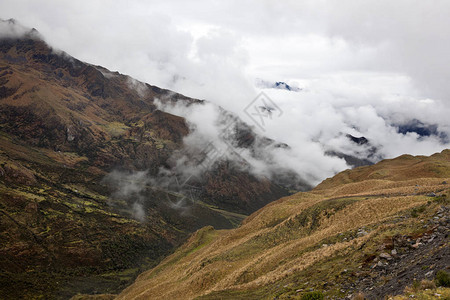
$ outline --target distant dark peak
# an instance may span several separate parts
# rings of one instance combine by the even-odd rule
[[[353,142],[359,145],[364,145],[369,143],[368,139],[364,137],[356,137],[352,135],[348,134],[345,136],[348,138]]]
[[[370,160],[366,158],[360,158],[353,155],[346,154],[338,151],[334,151],[330,150],[331,151],[327,151],[324,153],[328,156],[331,156],[341,158],[345,160],[347,164],[353,168],[363,166],[369,165],[373,165],[374,163]]]
[[[275,88],[280,89],[285,89],[290,91],[292,90],[290,86],[287,83],[283,82],[276,82],[275,84]]]
[[[263,88],[276,89],[291,91],[297,92],[302,90],[300,88],[288,85],[286,82],[280,81],[275,82],[267,81],[261,79],[257,79],[256,81],[256,85],[259,87]]]
[[[426,124],[417,119],[412,120],[399,125],[397,125],[397,131],[402,134],[412,133],[416,133],[420,136],[424,136],[439,135],[437,128],[437,125],[433,124]]]
[[[383,157],[378,153],[378,149],[370,143],[368,139],[363,136],[359,137],[354,136],[350,134],[345,135],[349,142],[357,145],[356,147],[352,147],[353,151],[349,153],[345,153],[339,150],[334,149],[330,149],[325,152],[326,155],[331,156],[338,157],[344,159],[349,166],[353,167],[357,167],[366,165],[370,165],[379,160]],[[361,148],[357,147],[360,146]]]

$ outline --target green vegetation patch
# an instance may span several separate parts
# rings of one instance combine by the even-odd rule
[[[126,125],[122,123],[118,122],[111,122],[105,125],[105,129],[111,137],[118,137],[123,135],[131,128]]]
[[[450,287],[450,274],[447,272],[443,270],[441,270],[436,273],[436,279],[435,277],[436,285],[439,286],[446,287]]]

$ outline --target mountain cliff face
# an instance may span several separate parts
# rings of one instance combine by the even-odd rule
[[[288,194],[287,189],[266,178],[257,177],[227,161],[220,162],[203,174],[202,178],[192,182],[198,193],[192,196],[177,187],[180,181],[171,160],[177,153],[185,151],[184,139],[191,131],[184,118],[159,110],[154,103],[156,99],[167,103],[202,104],[200,100],[193,99],[137,81],[127,76],[79,61],[65,53],[52,49],[32,30],[19,38],[5,37],[0,39],[0,222],[0,298],[32,298],[40,295],[45,298],[68,298],[77,292],[116,292],[129,283],[142,268],[146,268],[168,253],[194,231],[209,224],[217,228],[233,228],[247,215],[268,203]],[[165,173],[166,183],[156,182],[162,169]]]
[[[423,280],[422,285],[432,289],[432,280],[439,270],[448,270],[450,258],[449,238],[450,224],[450,149],[429,157],[405,155],[373,165],[345,171],[323,182],[310,192],[299,193],[273,202],[249,216],[238,229],[226,230],[215,230],[210,226],[195,232],[184,245],[154,268],[140,275],[134,284],[123,291],[116,299],[301,299],[316,299],[312,295],[324,295],[328,299],[382,299],[387,296],[408,293],[419,293],[420,283],[415,288],[413,282]],[[447,297],[450,293],[448,288],[428,293],[427,299]]]

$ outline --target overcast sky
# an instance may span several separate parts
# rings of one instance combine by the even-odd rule
[[[450,117],[450,0],[372,0],[363,1],[289,0],[157,1],[117,0],[113,1],[1,0],[0,5],[0,19],[14,18],[26,26],[35,27],[51,45],[67,52],[78,59],[124,73],[146,82],[202,99],[206,99],[238,114],[265,135],[292,145],[300,160],[310,159],[315,164],[320,158],[304,152],[323,152],[331,148],[343,151],[357,151],[347,144],[343,134],[365,135],[378,148],[383,157],[393,157],[404,153],[431,154],[449,147]],[[243,111],[262,89],[255,86],[256,77],[268,81],[283,81],[303,89],[299,92],[263,89],[283,113],[267,121],[262,130]],[[422,137],[414,133],[398,133],[398,125],[406,124],[414,119],[436,128],[434,135]],[[346,166],[337,161],[332,169],[322,177]],[[200,124],[202,120],[191,120]]]

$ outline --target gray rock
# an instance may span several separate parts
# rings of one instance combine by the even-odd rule
[[[393,258],[392,257],[390,254],[384,252],[379,255],[380,258],[389,260]]]
[[[415,249],[416,249],[422,244],[420,243],[415,243],[417,244],[413,244],[411,247]]]
[[[364,236],[368,234],[368,232],[363,229],[362,229],[358,231],[357,236],[359,237]]]
[[[426,277],[431,277],[433,275],[434,271],[430,271],[426,273],[425,274]]]

